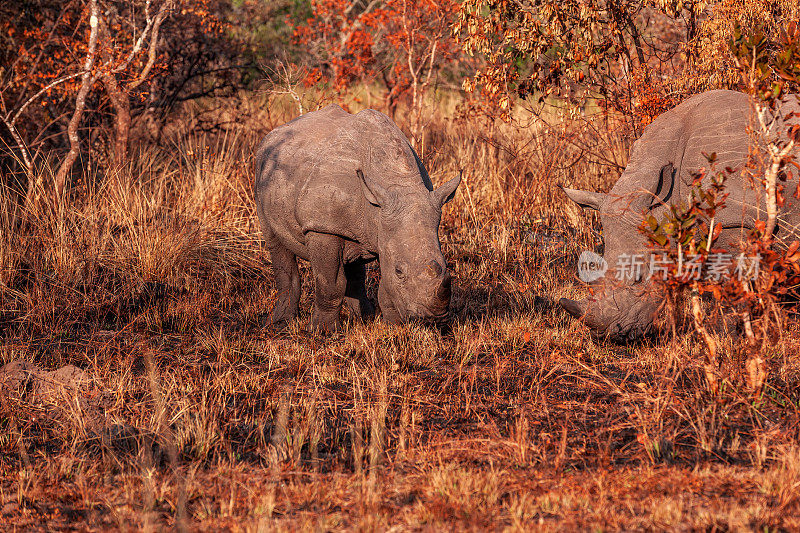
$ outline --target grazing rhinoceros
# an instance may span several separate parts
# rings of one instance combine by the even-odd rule
[[[392,323],[416,318],[440,321],[447,316],[451,293],[451,278],[441,251],[438,235],[442,206],[453,197],[461,178],[456,176],[435,191],[425,168],[403,134],[388,117],[374,110],[366,110],[352,116],[336,104],[306,114],[270,132],[261,143],[256,156],[255,196],[258,216],[271,256],[278,295],[272,318],[279,327],[297,316],[301,291],[297,257],[310,261],[315,283],[315,299],[310,326],[312,330],[331,332],[340,326],[340,309],[343,301],[358,318],[370,315],[374,310],[365,293],[365,263],[379,258],[381,275],[377,298],[384,318]]]
[[[757,219],[764,219],[764,194],[760,184],[752,185],[749,178],[741,175],[751,141],[750,127],[755,119],[753,101],[743,93],[724,90],[716,90],[693,96],[653,121],[634,144],[627,167],[608,194],[566,189],[566,194],[579,205],[599,211],[604,235],[607,272],[596,284],[593,297],[579,302],[564,298],[559,301],[568,313],[584,320],[596,337],[608,337],[622,341],[639,337],[650,330],[661,300],[648,280],[649,266],[645,260],[637,276],[619,276],[623,267],[627,274],[636,274],[631,268],[631,258],[639,254],[646,257],[646,239],[638,230],[644,215],[651,213],[660,221],[668,202],[680,203],[689,197],[694,173],[710,166],[705,154],[717,153],[716,168],[720,171],[729,167],[736,171],[728,178],[726,207],[717,213],[716,219],[723,227],[717,245],[738,254],[737,246]],[[775,234],[785,239],[798,233],[800,204],[788,192]],[[787,121],[798,121],[789,113],[800,110],[796,97],[790,96],[778,110],[776,131],[785,131]]]

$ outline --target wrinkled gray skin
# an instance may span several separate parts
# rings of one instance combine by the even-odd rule
[[[381,276],[377,298],[385,320],[393,322],[415,319],[443,320],[447,315],[451,292],[451,278],[441,251],[438,235],[442,206],[454,196],[461,177],[456,177],[435,190],[423,165],[403,134],[388,117],[374,110],[366,110],[352,116],[336,104],[304,115],[268,133],[257,151],[255,190],[258,217],[270,251],[278,296],[272,318],[274,325],[281,327],[298,315],[301,283],[296,257],[310,262],[315,284],[314,302],[310,330],[331,333],[340,327],[340,310],[343,302],[355,316],[365,318],[375,311],[365,293],[365,263],[379,259]]]
[[[691,194],[693,174],[710,165],[704,154],[717,153],[716,171],[721,171],[729,167],[736,171],[726,181],[726,207],[717,213],[716,220],[723,228],[716,245],[735,254],[739,252],[738,246],[758,219],[765,220],[763,187],[752,187],[750,179],[740,174],[747,156],[750,139],[748,127],[755,118],[752,102],[746,94],[718,89],[694,96],[654,120],[634,144],[627,168],[608,194],[564,189],[568,196],[579,205],[599,211],[605,243],[605,257],[609,267],[604,277],[595,282],[594,297],[579,302],[564,298],[559,302],[572,316],[582,319],[596,337],[625,341],[637,338],[649,331],[662,299],[647,280],[649,270],[646,265],[639,280],[616,281],[619,254],[644,254],[648,251],[645,237],[637,230],[645,215],[651,214],[660,221],[669,204],[686,202]],[[782,239],[795,239],[798,233],[800,203],[793,198],[795,184],[786,186],[786,204],[781,210],[775,236]],[[794,123],[799,120],[788,116],[788,112],[800,110],[797,99],[792,95],[777,112],[779,124]],[[785,131],[786,125],[779,125],[775,131]],[[710,172],[702,185],[709,186]]]

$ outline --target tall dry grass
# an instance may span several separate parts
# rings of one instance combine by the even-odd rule
[[[254,218],[252,192],[252,152],[263,132],[293,117],[291,101],[252,99],[250,113],[224,134],[201,134],[188,130],[192,115],[168,127],[160,146],[141,142],[127,167],[80,177],[60,209],[48,200],[50,178],[46,173],[38,202],[13,210],[14,196],[4,192],[0,227],[2,363],[22,359],[44,371],[72,364],[84,371],[90,384],[66,390],[69,398],[43,395],[34,381],[3,389],[0,419],[0,504],[4,522],[22,528],[271,529],[681,529],[798,528],[798,351],[800,339],[791,321],[783,343],[764,355],[771,365],[771,380],[760,398],[750,397],[738,372],[742,341],[719,330],[725,355],[724,386],[716,397],[703,388],[701,348],[690,335],[624,346],[593,342],[587,331],[552,304],[560,297],[586,292],[575,279],[575,258],[582,249],[598,249],[602,243],[597,220],[567,203],[556,185],[606,190],[617,176],[630,141],[599,121],[566,120],[553,113],[529,123],[492,124],[456,117],[454,103],[446,100],[431,108],[418,144],[436,184],[464,170],[464,186],[445,210],[440,236],[455,276],[452,331],[443,333],[421,327],[349,322],[343,334],[325,340],[304,333],[310,307],[310,278],[305,265],[301,319],[281,335],[263,324],[275,298],[269,264]],[[374,294],[377,272],[372,270],[370,286]]]

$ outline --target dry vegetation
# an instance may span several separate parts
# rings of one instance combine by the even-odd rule
[[[20,360],[30,365],[0,384],[0,528],[26,530],[88,529],[291,530],[482,529],[541,530],[792,530],[800,528],[800,330],[793,320],[765,354],[771,377],[759,398],[748,396],[741,373],[743,345],[736,332],[717,327],[723,359],[724,386],[713,396],[703,386],[702,346],[692,334],[628,347],[592,341],[585,329],[552,304],[586,290],[575,280],[575,260],[581,250],[600,247],[599,223],[566,203],[556,184],[607,190],[624,161],[627,145],[602,125],[591,128],[580,120],[513,128],[457,119],[444,102],[426,124],[425,160],[437,184],[464,167],[466,183],[445,212],[440,236],[455,277],[452,329],[441,333],[424,327],[350,323],[346,332],[327,340],[304,333],[307,315],[281,335],[263,323],[275,299],[268,257],[256,228],[251,189],[252,151],[262,133],[291,117],[293,107],[254,101],[251,109],[270,109],[216,138],[174,128],[156,148],[142,142],[123,171],[88,177],[74,187],[64,209],[51,208],[45,193],[31,209],[21,210],[6,192],[0,231],[2,364]],[[303,309],[308,313],[311,281],[305,264]]]

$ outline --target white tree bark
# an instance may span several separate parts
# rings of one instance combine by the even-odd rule
[[[767,217],[765,228],[764,241],[771,240],[777,223],[778,215],[777,188],[778,174],[786,159],[791,153],[795,145],[794,140],[789,140],[784,146],[781,139],[781,132],[776,132],[776,125],[781,122],[778,117],[772,117],[769,107],[759,101],[756,105],[756,113],[760,130],[759,132],[769,157],[765,171],[765,202]]]
[[[78,130],[84,111],[86,98],[95,80],[92,71],[95,63],[98,37],[98,32],[100,11],[97,0],[90,0],[90,31],[89,44],[84,64],[81,86],[77,95],[75,108],[68,127],[68,135],[70,146],[70,150],[58,170],[55,177],[56,193],[56,199],[59,204],[62,200],[68,177],[78,156],[80,144]]]

